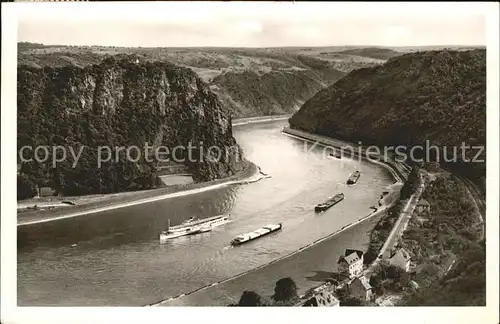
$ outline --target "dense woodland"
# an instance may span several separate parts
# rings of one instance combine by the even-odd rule
[[[451,175],[441,176],[427,184],[422,198],[429,202],[430,209],[421,213],[415,212],[407,228],[398,244],[409,252],[416,269],[410,274],[399,271],[390,266],[379,267],[371,279],[371,283],[377,296],[386,293],[405,293],[401,304],[415,306],[450,306],[485,305],[486,278],[485,273],[486,252],[479,213],[461,181]],[[401,191],[401,198],[376,225],[371,233],[369,248],[364,258],[365,263],[369,264],[374,260],[398,218],[406,200],[416,189],[420,182],[420,168],[414,167]],[[409,284],[412,279],[421,287],[416,289]]]
[[[436,278],[426,287],[406,297],[403,304],[410,306],[486,306],[486,252],[485,241],[476,244],[472,243],[470,247],[458,255],[458,262],[443,278]]]
[[[232,134],[230,117],[224,114],[216,97],[191,70],[164,63],[136,63],[135,59],[117,60],[110,58],[97,65],[93,65],[82,68],[69,67],[40,69],[21,66],[18,70],[18,147],[47,145],[50,149],[57,144],[72,149],[77,153],[83,147],[81,156],[74,168],[71,156],[54,168],[50,160],[45,163],[17,161],[20,166],[18,174],[18,199],[32,197],[35,186],[48,186],[65,195],[76,195],[150,189],[159,185],[154,162],[147,162],[144,152],[145,142],[155,146],[162,145],[170,148],[180,145],[186,146],[191,142],[199,147],[201,142],[207,147],[214,145],[224,149],[237,147]],[[193,154],[194,160],[185,162],[197,181],[210,180],[231,175],[239,169],[240,151],[236,150],[227,161],[213,162],[206,158],[201,161],[199,154]],[[124,152],[99,168],[97,164],[97,147],[102,146],[114,147],[135,145],[142,151],[140,159],[136,162],[127,159]],[[26,151],[25,158],[33,157]],[[133,151],[132,158],[136,157]]]
[[[402,246],[410,252],[413,260],[423,268],[423,272],[418,276],[423,288],[406,298],[405,303],[409,305],[444,305],[448,306],[485,305],[485,295],[486,287],[485,266],[486,258],[485,243],[477,226],[479,222],[477,211],[462,184],[455,177],[441,177],[428,186],[422,197],[432,205],[429,213],[412,219],[408,229],[402,237]],[[457,260],[450,271],[443,277],[443,272],[448,265],[451,257]]]
[[[479,158],[482,162],[472,163],[463,160],[459,150],[456,160],[451,160],[454,146],[460,148],[462,144],[484,146],[486,142],[486,50],[479,50],[465,51],[435,51],[411,53],[392,58],[382,65],[353,71],[333,85],[321,91],[308,101],[303,106],[290,120],[292,127],[320,134],[348,140],[353,142],[360,141],[365,145],[392,146],[404,145],[409,149],[415,145],[437,145],[440,149],[439,157],[432,148],[427,157],[431,160],[438,160],[444,166],[471,178],[483,188],[485,187],[485,150]],[[466,154],[466,159],[473,159],[478,150],[469,149]],[[422,157],[425,151],[416,152],[417,158]]]

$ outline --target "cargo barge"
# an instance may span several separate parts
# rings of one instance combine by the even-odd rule
[[[316,206],[315,207],[315,212],[321,212],[326,210],[338,203],[344,199],[344,195],[345,194],[341,193],[329,198],[326,202],[319,204]]]
[[[231,241],[231,245],[240,245],[256,239],[272,233],[278,231],[282,229],[282,223],[278,223],[280,224],[272,224],[264,226],[261,228],[252,232],[251,232],[244,234],[238,236]]]
[[[358,180],[360,176],[360,172],[358,171],[356,171],[352,174],[351,175],[347,181],[347,184],[355,184]]]

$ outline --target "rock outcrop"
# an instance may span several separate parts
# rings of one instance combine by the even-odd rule
[[[168,157],[187,166],[196,181],[204,181],[229,176],[240,170],[244,163],[242,153],[233,137],[230,116],[224,112],[217,98],[192,70],[164,62],[142,62],[137,56],[119,60],[109,58],[96,65],[90,65],[83,68],[71,66],[55,68],[50,67],[40,68],[22,66],[18,67],[18,147],[29,146],[33,148],[43,145],[47,145],[50,155],[54,152],[53,147],[57,145],[74,150],[76,154],[83,147],[81,156],[73,169],[74,160],[70,157],[53,168],[53,158],[43,162],[22,162],[18,156],[19,174],[40,186],[51,186],[59,192],[67,195],[103,193],[152,188],[158,184],[155,174],[156,149],[162,145],[163,159],[166,148]],[[100,146],[102,155],[107,151],[101,147],[109,147],[112,152],[118,146],[138,148],[129,149],[131,159],[123,151],[99,166],[97,158]],[[25,149],[25,158],[32,158],[31,150]],[[146,143],[151,147],[147,153]]]

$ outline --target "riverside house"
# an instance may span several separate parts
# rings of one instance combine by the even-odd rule
[[[416,211],[418,214],[429,213],[430,211],[430,204],[427,200],[423,199],[420,199],[416,206]]]
[[[372,299],[373,295],[372,288],[367,278],[363,276],[359,276],[361,277],[357,277],[350,283],[349,288],[350,294],[354,297],[360,300],[368,301]]]
[[[336,298],[334,294],[336,287],[330,284],[325,284],[314,289],[308,294],[298,303],[293,306],[301,306],[306,307],[304,306],[315,307],[339,307],[341,302]]]
[[[345,274],[351,278],[358,276],[362,272],[363,268],[363,252],[358,250],[346,249],[345,253],[339,258],[338,263],[338,273]]]

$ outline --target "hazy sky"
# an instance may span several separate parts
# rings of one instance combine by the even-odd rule
[[[49,44],[129,46],[242,46],[259,47],[292,46],[358,45],[403,46],[438,45],[486,45],[485,19],[473,4],[447,3],[397,3],[335,3],[331,2],[287,3],[268,2],[234,3],[151,2],[147,3],[88,3],[57,3],[17,4],[19,21],[18,30],[19,41],[28,41]]]

